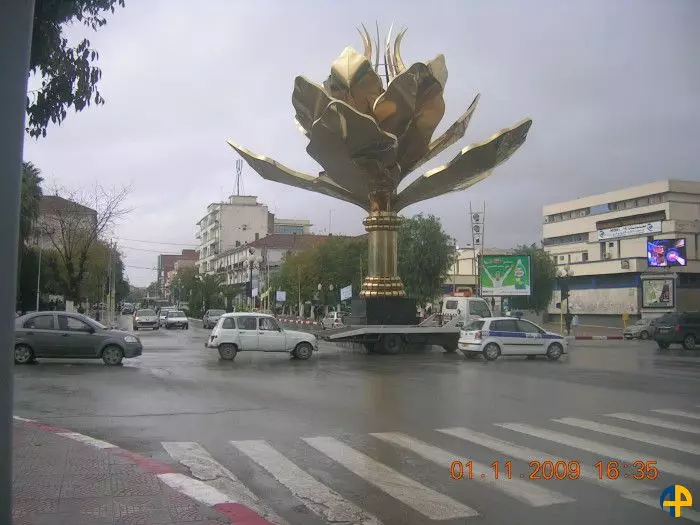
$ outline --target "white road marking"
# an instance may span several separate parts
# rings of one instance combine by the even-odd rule
[[[206,483],[189,477],[179,473],[167,473],[161,474],[157,477],[167,485],[206,505],[211,506],[226,503],[239,503],[232,500],[216,489]]]
[[[230,441],[232,445],[270,473],[273,477],[299,499],[314,513],[329,522],[350,525],[382,525],[378,519],[345,499],[339,494],[315,479],[284,456],[263,440],[248,440],[244,441]]]
[[[553,421],[580,428],[637,441],[692,454],[700,455],[700,446],[693,444],[669,438],[656,434],[651,434],[629,430],[624,428],[611,425],[603,424],[576,418],[560,418]]]
[[[218,462],[199,444],[195,442],[161,442],[162,446],[171,457],[188,468],[193,476],[200,480],[206,481],[210,485],[234,501],[245,505],[275,525],[288,525],[287,521],[275,514],[273,510],[264,504],[231,472]]]
[[[447,496],[437,492],[401,474],[395,470],[355,450],[349,446],[331,437],[321,436],[309,438],[301,438],[308,444],[342,465],[356,475],[432,520],[443,520],[478,516],[475,510]],[[445,468],[450,468],[448,463]]]
[[[651,411],[664,414],[696,419],[700,419],[700,414],[686,411],[677,409],[656,409]]]
[[[608,445],[598,442],[585,439],[572,435],[539,428],[530,425],[517,423],[502,423],[495,425],[511,430],[576,448],[598,455],[617,459],[632,463],[646,457],[646,454]],[[696,469],[671,461],[655,457],[657,470],[700,481],[700,471]]]
[[[507,442],[491,436],[460,427],[456,428],[439,429],[438,431],[496,451],[506,456],[528,462],[535,461],[539,462],[550,461],[554,463],[562,461],[569,464],[571,460],[561,458],[537,450]],[[599,479],[597,472],[589,467],[582,464],[578,461],[580,465],[580,479],[601,485],[613,490],[621,492],[648,491],[657,489],[651,485],[645,485],[640,482],[621,479],[613,480],[605,478]]]
[[[661,511],[659,497],[636,493],[629,493],[627,494],[623,494],[622,497],[654,508]],[[700,513],[696,511],[683,508],[681,517],[691,521],[700,523]]]
[[[696,434],[700,434],[700,427],[698,426],[684,424],[658,418],[628,413],[614,413],[612,414],[606,414],[606,416],[633,422],[655,426],[662,428]]]
[[[100,449],[104,449],[117,448],[116,446],[110,443],[85,435],[79,433],[71,432],[62,432],[56,434],[91,446]]]
[[[472,468],[475,477],[479,482],[483,481],[487,485],[531,506],[539,507],[576,501],[559,493],[541,487],[533,483],[519,479],[505,479],[503,472],[496,480],[491,467],[477,462],[472,461]],[[458,455],[444,450],[401,433],[373,433],[372,435],[382,440],[405,448],[430,461],[439,465],[447,470]],[[487,476],[480,480],[482,474]]]

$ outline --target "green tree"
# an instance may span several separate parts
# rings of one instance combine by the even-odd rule
[[[23,162],[21,173],[21,187],[20,216],[18,244],[18,276],[16,297],[19,303],[23,303],[25,299],[20,299],[31,292],[26,287],[30,282],[28,270],[25,266],[23,260],[28,255],[30,238],[34,232],[37,219],[39,215],[39,206],[42,194],[42,190],[40,185],[43,180],[40,174],[40,170],[30,162]],[[36,269],[38,261],[28,263]],[[30,286],[35,293],[36,284]]]
[[[35,5],[30,61],[30,71],[41,78],[41,85],[39,89],[30,93],[27,99],[28,133],[33,137],[46,136],[46,130],[50,122],[60,124],[65,118],[70,107],[79,112],[92,103],[98,105],[103,104],[104,100],[97,88],[101,75],[101,70],[95,64],[99,57],[88,39],[84,39],[73,46],[64,34],[64,27],[78,23],[95,30],[105,25],[107,21],[104,15],[108,12],[114,13],[116,6],[124,6],[124,0],[36,0]]]
[[[433,300],[442,294],[443,285],[449,269],[454,262],[454,248],[449,237],[443,230],[440,220],[432,215],[425,217],[420,214],[410,218],[404,219],[399,231],[398,246],[398,272],[403,281],[408,297],[416,300],[420,304],[424,304]]]
[[[518,247],[514,252],[516,254],[529,255],[531,262],[531,295],[511,297],[509,300],[513,309],[524,310],[533,310],[538,314],[546,310],[550,302],[555,285],[557,268],[552,258],[542,247],[533,244],[529,246],[523,245]]]
[[[16,300],[16,308],[22,312],[35,310],[36,306],[36,295],[39,260],[39,249],[34,246],[27,246],[21,261],[21,267],[19,268],[18,289]],[[55,274],[55,269],[58,257],[55,251],[44,249],[41,254],[41,264],[40,285],[42,298],[49,294],[56,295],[60,294],[60,287],[61,277]],[[43,303],[39,303],[41,308]]]

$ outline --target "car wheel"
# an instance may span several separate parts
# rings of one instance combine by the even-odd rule
[[[658,345],[659,349],[664,350],[668,349],[670,345],[669,343],[663,342],[658,342]]]
[[[563,347],[558,343],[552,343],[547,349],[546,355],[548,360],[554,361],[559,359],[563,353]]]
[[[639,336],[641,340],[648,340],[650,336],[648,332],[644,330],[642,331],[641,331]]]
[[[219,346],[219,354],[222,360],[234,360],[237,354],[237,347],[233,344],[223,344]]]
[[[453,343],[451,344],[443,345],[443,349],[448,353],[455,353],[457,350],[458,349],[457,344]]]
[[[687,350],[693,350],[696,346],[696,339],[694,335],[690,334],[685,337],[685,338],[683,342],[683,348]]]
[[[500,355],[501,351],[499,346],[495,342],[487,344],[482,353],[486,360],[493,361],[497,359]]]
[[[159,326],[156,326],[152,329],[156,330],[159,330]]]
[[[387,334],[382,337],[382,348],[386,354],[397,354],[402,352],[404,345],[403,340],[399,334]]]
[[[19,344],[15,346],[14,354],[14,362],[17,364],[26,364],[31,363],[34,359],[34,355],[32,349],[27,345],[23,344]]]
[[[313,352],[313,348],[310,344],[306,342],[302,342],[297,345],[293,351],[294,357],[301,360],[308,360],[312,356]]]
[[[106,365],[115,366],[121,364],[123,357],[123,352],[121,348],[115,345],[109,345],[103,349],[102,353],[102,357],[103,361]]]

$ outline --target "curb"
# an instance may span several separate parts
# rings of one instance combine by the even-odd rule
[[[314,321],[308,319],[292,318],[277,318],[278,321],[284,324],[297,324],[313,326],[320,326],[322,323]]]
[[[580,336],[565,336],[565,339],[570,340],[624,340],[623,336],[590,336],[582,335]]]
[[[38,421],[17,416],[13,416],[14,420],[61,436],[124,458],[134,464],[140,469],[154,475],[167,486],[207,507],[211,507],[227,518],[229,523],[235,525],[274,525],[247,506],[233,500],[205,482],[187,476],[176,471],[171,465],[134,452],[123,449],[108,442],[104,441],[66,429],[42,423]]]

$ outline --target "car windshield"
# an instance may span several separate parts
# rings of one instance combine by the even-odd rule
[[[225,313],[225,311],[223,310],[210,310],[209,315],[212,316],[219,316]]]
[[[148,309],[143,309],[145,310],[139,310],[137,313],[138,316],[154,316],[155,314],[156,313],[152,310]]]
[[[170,311],[168,314],[169,317],[185,317],[185,316],[184,312],[180,311]]]

